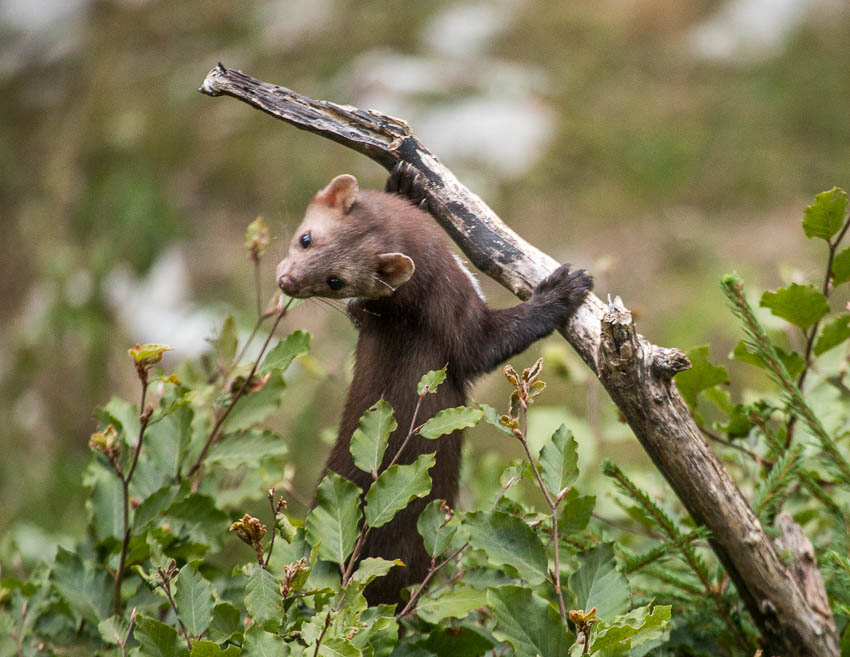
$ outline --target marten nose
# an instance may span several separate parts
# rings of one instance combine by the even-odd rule
[[[297,286],[295,280],[291,276],[287,274],[283,274],[278,278],[279,286],[283,291],[283,292],[290,296],[297,292]]]

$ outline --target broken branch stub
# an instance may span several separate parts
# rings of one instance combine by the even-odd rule
[[[608,306],[592,293],[560,331],[604,386],[640,442],[696,522],[711,530],[711,545],[731,577],[763,635],[770,654],[839,657],[839,644],[833,623],[811,605],[798,580],[789,571],[735,483],[703,439],[700,432],[672,381],[672,375],[690,365],[681,350],[656,347],[636,332],[629,312],[618,299]],[[405,122],[377,112],[310,98],[280,86],[262,82],[218,64],[208,75],[199,91],[212,96],[229,95],[282,120],[356,150],[390,170],[401,162],[413,167],[425,177],[429,210],[473,264],[524,300],[559,263],[511,231],[479,197],[471,192],[419,141]]]

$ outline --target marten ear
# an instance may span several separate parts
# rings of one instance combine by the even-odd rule
[[[359,192],[359,187],[358,182],[354,176],[347,174],[343,174],[336,177],[322,190],[316,196],[316,200],[332,208],[336,208],[341,209],[343,214],[347,213],[351,208],[356,200]]]
[[[415,268],[414,261],[409,257],[401,253],[386,253],[378,255],[378,266],[377,273],[381,280],[393,291],[399,286],[409,280],[413,275]]]

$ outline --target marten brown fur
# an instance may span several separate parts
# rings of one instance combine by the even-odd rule
[[[444,236],[430,216],[399,195],[359,189],[355,177],[342,174],[316,195],[295,235],[286,258],[277,267],[278,282],[286,294],[297,297],[319,296],[352,299],[347,310],[359,330],[353,379],[346,400],[337,439],[325,466],[368,491],[373,477],[355,467],[348,445],[361,415],[383,397],[394,409],[398,428],[390,437],[383,467],[394,457],[409,429],[417,400],[416,385],[422,374],[448,364],[446,381],[421,403],[417,422],[423,422],[442,409],[464,405],[469,383],[556,329],[582,302],[593,281],[584,270],[571,272],[565,264],[537,286],[529,300],[509,309],[491,309],[481,297],[472,278],[449,249]],[[458,431],[434,441],[414,435],[398,462],[411,464],[420,454],[436,451],[436,465],[429,471],[434,485],[429,496],[412,502],[387,525],[371,530],[360,557],[400,558],[406,565],[394,567],[386,577],[377,580],[365,591],[370,604],[399,602],[401,588],[422,580],[431,564],[416,528],[418,516],[430,499],[443,499],[453,506],[458,490],[462,431]]]

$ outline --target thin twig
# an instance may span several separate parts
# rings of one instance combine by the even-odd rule
[[[147,368],[143,366],[136,366],[142,384],[141,399],[139,409],[139,418],[140,426],[137,440],[131,460],[130,468],[126,473],[122,473],[115,462],[116,471],[122,483],[123,521],[123,537],[119,563],[114,575],[113,600],[113,613],[119,615],[121,611],[121,588],[131,535],[129,520],[129,486],[137,465],[145,431],[150,419],[153,409],[145,408],[147,389],[148,385]]]
[[[560,614],[565,628],[569,628],[567,614],[563,598],[560,579],[559,537],[558,530],[558,501],[552,499],[543,481],[538,468],[528,446],[527,438],[528,412],[527,408],[523,408],[523,417],[524,425],[522,433],[518,436],[531,466],[540,488],[552,513],[552,537],[554,557],[554,572],[551,573],[557,596]]]
[[[260,565],[265,569],[267,569],[273,549],[277,530],[276,520],[281,508],[285,508],[286,502],[282,496],[275,505],[274,499],[275,489],[273,488],[268,491],[268,498],[272,512],[272,534],[268,550],[267,549],[265,562]]]
[[[420,427],[416,427],[416,420],[420,409],[421,403],[428,392],[426,391],[419,395],[412,417],[409,430],[406,436],[387,468],[387,469],[395,464],[398,460],[402,452],[410,440],[418,431]]]
[[[129,625],[124,637],[123,641],[119,641],[119,645],[122,657],[125,657],[125,647],[128,642],[134,627],[135,623],[137,609],[135,606],[131,612],[129,621]]]
[[[186,627],[180,618],[176,604],[171,593],[170,586],[171,576],[169,567],[169,573],[160,568],[159,573],[162,580],[162,587],[173,610],[181,633],[186,641],[189,651],[192,652],[192,643]]]
[[[469,546],[468,541],[440,563],[435,565],[435,558],[432,557],[432,564],[426,576],[411,596],[411,598],[401,612],[396,614],[397,620],[408,614],[415,606],[421,594],[433,576],[448,563],[453,560]]]
[[[262,303],[261,298],[261,286],[260,263],[259,256],[255,257],[251,257],[254,263],[254,277],[256,297],[257,313],[259,318],[263,317]]]
[[[250,384],[256,372],[260,362],[273,336],[278,325],[285,314],[293,299],[290,299],[284,307],[277,315],[274,323],[261,350],[256,359],[249,374],[245,379],[241,387],[233,397],[229,405],[216,421],[202,449],[195,462],[188,472],[187,477],[191,478],[199,469],[209,449],[218,437],[221,427],[238,401],[242,396]]]
[[[28,601],[24,600],[22,606],[21,617],[20,621],[19,628],[16,639],[17,639],[17,649],[18,657],[23,657],[23,651],[22,647],[23,639],[24,627],[26,618],[28,611]]]
[[[826,270],[822,287],[822,293],[828,299],[831,291],[831,270],[837,248],[850,227],[850,217],[848,217],[834,242],[827,240],[829,248]],[[813,325],[809,331],[804,333],[806,341],[803,369],[797,379],[797,387],[802,392],[804,383],[811,364],[811,355],[816,335],[822,319],[818,319]],[[787,425],[785,447],[789,448],[793,439],[794,429],[798,415],[794,414],[789,419]]]

